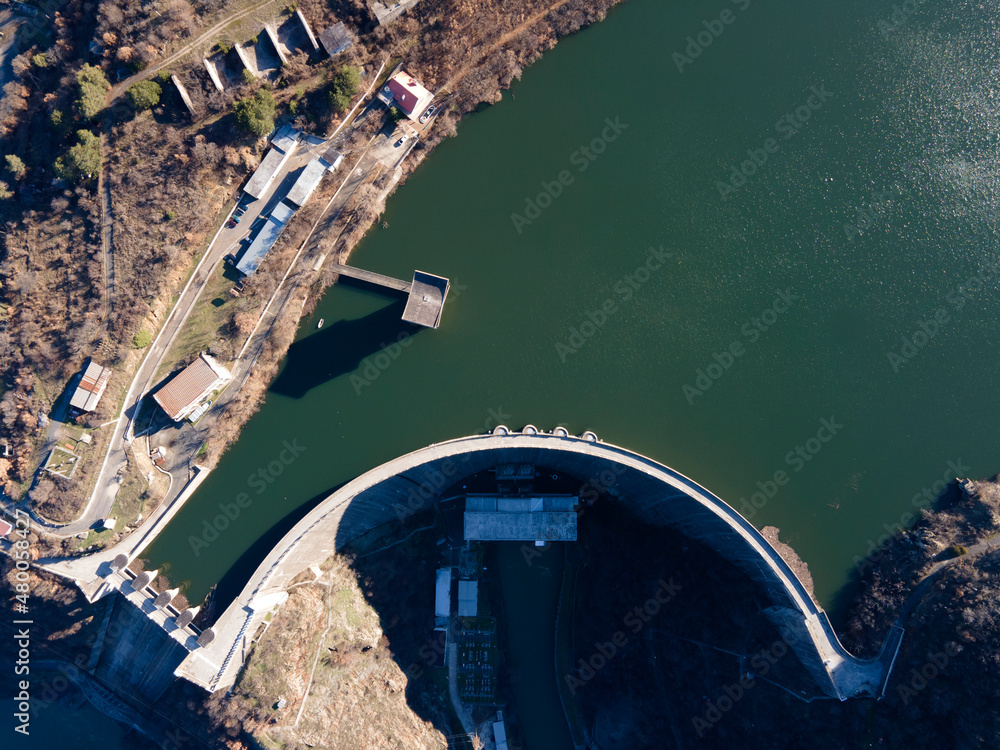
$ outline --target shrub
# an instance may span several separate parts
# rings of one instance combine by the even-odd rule
[[[347,109],[360,87],[360,72],[357,68],[350,66],[342,66],[334,76],[328,96],[328,101],[336,113]]]
[[[91,120],[104,109],[105,105],[106,92],[110,89],[110,85],[104,73],[98,68],[86,63],[77,75],[78,93],[77,105],[81,115],[86,120]]]
[[[250,70],[244,68],[242,72],[242,77],[245,84],[251,84],[255,82],[256,78]]]
[[[9,154],[5,156],[7,172],[16,180],[20,180],[24,176],[26,169],[24,162],[17,155]]]
[[[224,42],[218,42],[218,46],[220,50],[223,54],[227,54],[231,51],[232,47],[228,44]]]
[[[148,330],[142,329],[132,337],[133,348],[142,349],[148,346],[152,341],[152,335]]]
[[[394,105],[389,108],[388,117],[390,123],[395,124],[399,122],[403,119],[405,115],[399,108]]]
[[[265,89],[261,89],[253,95],[237,101],[234,107],[237,125],[240,129],[257,137],[262,137],[268,134],[274,127],[275,102],[269,91]]]
[[[66,154],[57,158],[54,165],[54,170],[59,177],[73,181],[78,181],[93,176],[101,169],[100,138],[87,130],[78,130],[77,135],[78,143],[69,149]]]
[[[259,42],[258,36],[255,35],[250,38],[251,43],[255,45]]]
[[[173,220],[175,217],[175,212],[172,210],[167,210],[165,213],[165,218],[168,220]]]
[[[946,549],[946,557],[951,558],[955,558],[960,557],[968,553],[968,548],[962,545],[954,544]]]
[[[46,54],[43,51],[42,53],[38,53],[32,56],[31,60],[33,65],[38,68],[46,68],[48,65]]]
[[[0,181],[0,200],[4,200],[13,197],[13,193],[6,182]]]
[[[160,85],[153,81],[149,80],[144,80],[136,83],[129,87],[126,93],[126,97],[130,105],[137,111],[141,111],[150,109],[158,104],[162,93]]]
[[[158,72],[155,77],[161,83],[165,83],[169,80],[171,76],[171,71],[164,69]]]

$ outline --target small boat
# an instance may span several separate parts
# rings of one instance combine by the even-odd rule
[[[321,318],[318,322],[317,325],[317,329],[321,329],[325,323],[325,319]]]

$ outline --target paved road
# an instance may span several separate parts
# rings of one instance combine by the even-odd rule
[[[339,127],[326,140],[306,135],[300,139],[292,155],[276,176],[267,195],[248,204],[241,222],[232,228],[227,227],[228,215],[192,274],[160,332],[150,346],[125,396],[121,413],[115,425],[95,487],[86,507],[77,520],[65,525],[50,524],[32,514],[36,525],[55,537],[69,537],[88,531],[111,512],[127,464],[127,449],[134,439],[134,421],[143,398],[154,384],[174,338],[191,312],[224,256],[237,250],[247,238],[255,221],[267,214],[286,192],[293,175],[316,155],[324,154],[330,147],[340,148],[347,139],[347,130],[341,131],[356,110],[370,95],[375,82],[385,65],[384,60],[374,80]],[[238,391],[263,348],[263,342],[292,291],[293,284],[284,293],[276,295],[277,305],[269,305],[258,327],[262,338],[250,341],[233,369],[234,383],[224,394],[215,411]],[[189,425],[191,434],[185,434],[183,425],[179,430],[181,440],[185,441],[168,461],[165,468],[171,475],[171,486],[160,507],[170,505],[190,478],[191,460],[200,442],[188,451],[198,437],[196,426]],[[366,174],[356,169],[356,178],[345,183],[324,210],[324,216],[337,215]],[[201,421],[202,431],[211,426],[210,414]],[[365,170],[375,164],[363,156],[361,162]],[[139,449],[147,450],[144,441]],[[264,321],[269,310],[272,317]],[[361,119],[371,111],[366,110]]]
[[[145,358],[135,376],[123,402],[124,406],[109,442],[110,447],[100,471],[94,490],[84,511],[77,520],[63,526],[54,526],[35,519],[48,533],[62,537],[72,536],[89,530],[100,520],[109,515],[120,486],[120,477],[128,466],[126,450],[134,438],[134,419],[142,399],[157,382],[157,374],[168,353],[174,338],[192,311],[223,257],[234,250],[249,231],[250,226],[262,211],[268,211],[277,200],[273,193],[296,170],[302,167],[322,147],[314,143],[302,143],[274,180],[271,193],[250,205],[242,222],[231,229],[223,226],[217,233],[184,289],[156,339],[148,348]],[[170,495],[178,493],[185,482],[174,481]],[[164,502],[168,502],[173,498],[169,495]],[[186,481],[186,464],[183,470]]]

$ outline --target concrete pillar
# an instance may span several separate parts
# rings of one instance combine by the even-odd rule
[[[165,608],[179,592],[178,588],[173,589],[162,592],[155,597],[154,602],[154,606],[160,609]]]
[[[153,574],[147,571],[143,571],[136,576],[132,581],[132,586],[135,591],[139,592],[143,592],[146,587],[150,584],[153,579]]]
[[[188,626],[193,620],[200,610],[200,607],[195,607],[193,608],[189,608],[180,613],[175,619],[175,624],[178,628],[182,629]]]

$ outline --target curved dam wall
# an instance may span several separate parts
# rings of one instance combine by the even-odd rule
[[[772,604],[766,611],[815,680],[821,693],[842,700],[860,693],[881,694],[895,651],[884,647],[880,659],[862,661],[849,654],[840,643],[826,615],[778,553],[744,517],[706,489],[672,469],[626,449],[597,441],[595,436],[585,433],[588,439],[559,434],[544,434],[530,428],[517,435],[499,427],[495,434],[467,437],[429,446],[379,466],[336,490],[298,523],[265,558],[239,596],[212,627],[216,639],[191,653],[176,673],[212,691],[233,684],[256,626],[271,609],[283,602],[290,581],[308,567],[321,562],[355,538],[382,524],[403,520],[432,505],[441,491],[466,477],[504,463],[529,463],[592,482],[625,504],[645,523],[671,526],[715,550],[757,582]]]

